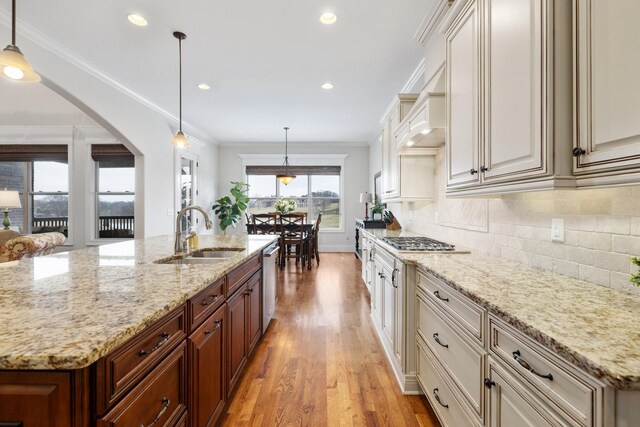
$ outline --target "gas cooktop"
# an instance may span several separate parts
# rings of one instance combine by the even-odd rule
[[[403,251],[428,252],[451,252],[455,251],[455,246],[447,243],[425,237],[385,237],[380,239],[398,250]]]

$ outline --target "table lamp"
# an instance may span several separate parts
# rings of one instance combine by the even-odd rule
[[[360,193],[360,203],[365,203],[365,220],[369,220],[368,212],[368,204],[373,202],[373,195],[370,193],[366,192],[364,193]]]
[[[3,219],[4,230],[9,230],[10,223],[9,214],[9,208],[21,208],[20,196],[18,191],[11,191],[4,188],[4,190],[0,190],[0,208],[4,207],[4,221]]]

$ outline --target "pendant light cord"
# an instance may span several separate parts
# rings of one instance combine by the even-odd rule
[[[182,42],[182,38],[178,37],[179,43],[179,129],[181,133],[182,131],[182,45],[181,47]]]
[[[12,0],[12,45],[15,46],[16,44],[16,0]]]
[[[288,166],[289,168],[288,159],[288,132],[289,128],[287,127],[285,127],[285,163],[287,170],[287,174],[288,172]]]

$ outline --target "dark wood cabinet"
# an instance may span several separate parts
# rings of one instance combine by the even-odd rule
[[[247,342],[246,302],[246,285],[241,288],[227,301],[229,320],[228,357],[229,355],[228,368],[228,396],[234,387],[246,362],[246,358],[248,353]]]
[[[247,310],[248,355],[250,354],[261,337],[262,327],[262,277],[261,272],[257,272],[247,283],[247,291],[248,293],[246,297]]]
[[[188,339],[190,380],[189,409],[193,427],[207,427],[215,425],[226,403],[225,358],[225,336],[227,335],[226,308],[224,304],[204,322],[198,329],[194,331]]]

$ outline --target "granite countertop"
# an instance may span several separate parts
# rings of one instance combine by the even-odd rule
[[[0,369],[76,369],[88,366],[232,270],[275,240],[274,236],[216,236],[204,235],[199,237],[200,248],[244,248],[225,262],[202,265],[174,265],[153,263],[173,254],[173,237],[163,236],[129,241],[7,263],[0,263]]]
[[[432,273],[454,288],[532,338],[551,349],[575,365],[614,388],[622,390],[640,390],[640,328],[637,323],[640,312],[640,297],[540,269],[533,268],[505,259],[469,254],[434,255],[397,252],[387,245],[387,249],[406,263],[412,263]],[[371,235],[378,238],[396,233],[383,230],[364,230]]]

